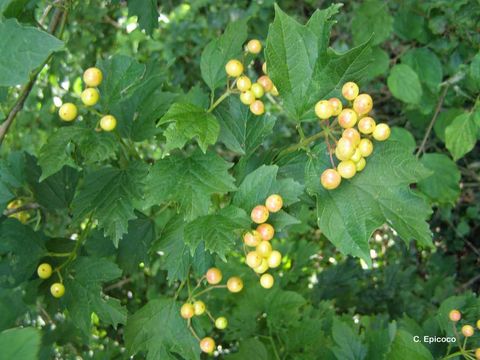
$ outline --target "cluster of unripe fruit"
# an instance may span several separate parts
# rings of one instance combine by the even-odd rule
[[[461,327],[461,332],[465,338],[468,338],[473,336],[475,331],[474,327],[472,325],[466,324]],[[454,309],[449,312],[449,318],[452,322],[456,323],[460,321],[462,317],[461,313],[458,309]],[[478,349],[475,349],[475,359],[480,360],[480,348],[476,348]],[[479,330],[480,328],[480,320],[477,320],[476,325]]]
[[[50,264],[46,263],[43,263],[38,266],[37,271],[39,278],[44,279],[44,280],[50,278],[52,274],[53,270]],[[51,293],[53,297],[57,298],[61,298],[64,294],[65,292],[65,288],[63,284],[58,282],[56,282],[51,285],[50,290]]]
[[[100,93],[97,87],[101,84],[103,77],[101,70],[95,67],[91,67],[86,70],[83,75],[83,80],[87,88],[81,92],[81,102],[87,107],[92,107],[99,101]],[[78,114],[78,110],[75,104],[69,102],[63,104],[58,111],[59,117],[64,121],[70,122],[75,120]],[[114,130],[117,124],[116,118],[112,115],[105,115],[101,117],[99,124],[101,129],[108,132]]]
[[[329,190],[335,189],[340,185],[342,178],[347,179],[353,178],[357,172],[362,171],[366,165],[366,158],[372,154],[373,148],[372,138],[378,141],[384,141],[388,139],[390,135],[390,129],[388,125],[384,123],[376,124],[375,120],[368,115],[373,107],[373,101],[370,95],[365,93],[359,95],[359,88],[357,84],[353,82],[346,82],[342,88],[342,94],[352,107],[344,108],[341,100],[337,98],[332,98],[328,100],[320,100],[315,106],[315,114],[323,121],[327,121],[332,117],[336,116],[338,123],[343,130],[341,138],[337,142],[334,152],[339,162],[336,168],[331,168],[324,171],[321,176],[321,183],[323,187]]]
[[[240,60],[232,59],[227,62],[225,69],[228,76],[235,78],[236,87],[240,93],[240,101],[244,104],[249,106],[251,112],[256,115],[262,115],[265,111],[264,101],[260,100],[267,92],[277,97],[278,91],[271,80],[267,75],[266,63],[263,64],[262,69],[264,75],[260,76],[255,83],[246,75],[244,73],[244,66]],[[253,39],[248,42],[246,46],[246,51],[252,54],[258,54],[262,51],[262,46],[259,40]]]
[[[245,261],[248,266],[254,270],[254,272],[260,276],[260,283],[263,288],[270,289],[274,284],[274,277],[270,274],[266,272],[270,269],[277,268],[280,264],[282,259],[282,255],[278,250],[274,250],[271,244],[275,231],[274,227],[270,224],[266,223],[269,217],[270,213],[275,213],[281,210],[283,203],[283,199],[279,194],[274,194],[267,197],[264,205],[256,205],[251,212],[251,220],[258,225],[255,230],[248,231],[243,236],[243,241],[246,247],[255,248],[255,250],[246,251]]]
[[[206,313],[214,323],[215,327],[220,330],[225,329],[228,325],[228,321],[226,317],[222,316],[215,319],[208,311],[204,302],[200,300],[196,300],[192,299],[183,304],[180,310],[180,315],[185,319],[190,321],[191,318],[195,316],[200,316]],[[220,269],[213,267],[207,271],[204,277],[209,284],[215,287],[222,281],[223,276]],[[230,292],[235,293],[242,291],[244,285],[242,279],[236,276],[233,276],[228,279],[225,286]],[[213,352],[216,345],[214,339],[211,337],[205,337],[200,340],[200,347],[202,351],[209,354]]]

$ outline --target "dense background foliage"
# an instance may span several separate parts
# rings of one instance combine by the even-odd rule
[[[276,9],[273,1],[143,1],[0,0],[0,137],[0,261],[0,359],[105,358],[198,359],[204,356],[178,311],[187,291],[214,263],[227,275],[241,275],[246,287],[237,295],[218,288],[202,297],[212,314],[226,316],[230,323],[225,331],[214,330],[207,316],[195,318],[192,325],[201,336],[212,335],[220,346],[214,355],[226,359],[391,359],[474,358],[445,343],[414,343],[413,335],[452,336],[454,330],[446,315],[453,307],[463,311],[462,323],[473,323],[480,318],[479,284],[480,150],[476,143],[480,135],[480,2],[473,0],[349,1],[340,7],[329,1],[279,1]],[[318,178],[327,158],[322,139],[308,140],[321,130],[312,112],[315,101],[338,94],[342,82],[354,80],[374,98],[374,116],[392,126],[392,138],[379,146],[363,173],[331,193],[321,189]],[[244,264],[240,233],[250,227],[249,210],[272,192],[280,192],[286,200],[286,210],[273,219],[278,235],[273,244],[285,255],[272,290],[261,289],[255,276]],[[246,39],[261,39],[267,50],[248,69],[251,75],[260,70],[265,55],[280,96],[267,102],[267,114],[257,118],[232,95],[210,113],[204,110],[225,91],[225,61],[240,54]],[[96,112],[81,110],[81,121],[62,123],[56,114],[62,101],[79,102],[83,70],[95,64],[103,70],[105,78]],[[35,272],[40,261],[59,265],[67,293],[58,300],[49,294],[50,281],[40,281]],[[113,113],[120,121],[115,133],[95,132],[98,114]],[[179,116],[172,104],[188,104],[195,110]],[[466,349],[480,347],[480,335],[473,335]]]

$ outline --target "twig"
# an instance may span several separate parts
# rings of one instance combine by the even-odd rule
[[[426,144],[428,140],[430,133],[437,119],[441,109],[447,93],[449,87],[448,83],[444,88],[441,94],[434,113],[421,144],[416,154],[416,156],[418,159],[425,149]]]
[[[8,216],[7,217],[20,212],[29,210],[38,209],[41,207],[38,203],[29,203],[31,204],[27,204],[14,208],[5,210],[3,213],[4,216]]]
[[[28,83],[24,87],[17,100],[9,112],[7,116],[5,121],[0,125],[0,145],[1,145],[5,136],[14,120],[16,116],[23,108],[24,104],[30,93],[34,85],[39,74],[52,57],[51,54],[44,62],[32,75]],[[53,34],[56,30],[63,14],[63,11],[58,8],[56,8],[51,22],[47,33]]]
[[[479,280],[480,280],[480,273],[465,283],[461,285],[457,288],[457,292],[460,292],[466,289],[472,285]]]
[[[127,277],[115,283],[104,288],[104,292],[107,292],[111,290],[123,287],[124,285],[129,283],[133,281],[133,278],[131,277]]]

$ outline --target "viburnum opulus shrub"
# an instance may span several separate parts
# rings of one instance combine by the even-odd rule
[[[8,1],[0,2],[0,99],[0,211],[0,359],[198,359],[202,358],[278,360],[283,359],[480,359],[480,302],[470,288],[478,285],[478,220],[480,215],[478,161],[480,66],[478,22],[480,5],[471,1],[358,1],[315,8],[308,2],[201,2],[160,4],[155,1]]]

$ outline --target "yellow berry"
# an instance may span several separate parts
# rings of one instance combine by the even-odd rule
[[[476,348],[478,349],[475,349],[475,358],[478,360],[480,360],[480,348]]]
[[[183,319],[189,319],[193,317],[195,313],[194,307],[193,305],[189,303],[184,303],[186,304],[183,304],[180,310],[180,313]]]
[[[228,76],[232,77],[236,77],[240,76],[243,73],[244,69],[243,64],[239,61],[235,59],[231,59],[233,60],[228,61],[226,65],[225,66],[225,70]]]
[[[268,258],[270,255],[272,251],[272,246],[270,242],[265,240],[261,242],[260,243],[256,248],[256,251],[260,256],[264,258]]]
[[[58,113],[60,118],[65,121],[70,122],[68,121],[73,121],[77,116],[78,113],[76,105],[72,103],[64,103],[60,108]]]
[[[236,85],[237,89],[243,92],[244,92],[250,89],[251,85],[251,81],[248,76],[243,75],[243,76],[238,77],[238,78],[236,81]]]
[[[198,316],[203,314],[205,312],[206,308],[206,306],[204,302],[199,300],[200,301],[196,301],[193,303],[194,313],[194,314]]]
[[[348,160],[353,156],[355,152],[355,148],[353,144],[349,139],[341,137],[339,140],[336,147],[335,152],[336,157],[341,161]]]
[[[240,292],[243,288],[243,282],[241,278],[237,277],[232,277],[228,279],[227,284],[227,288],[230,292],[235,293],[236,293]]]
[[[95,105],[98,101],[100,96],[99,91],[95,88],[86,88],[81,94],[81,99],[82,101],[85,106],[91,106]]]
[[[341,127],[346,129],[348,128],[352,128],[356,123],[358,118],[356,112],[351,109],[347,108],[341,111],[338,117],[338,121]]]
[[[358,96],[359,92],[359,88],[357,84],[353,82],[348,82],[344,84],[342,88],[342,94],[345,99],[350,100],[350,101],[355,99]]]
[[[247,232],[243,235],[243,240],[245,244],[246,245],[250,247],[255,247],[262,241],[262,237],[260,233],[258,231],[254,230]]]
[[[354,153],[350,159],[351,160],[354,162],[358,162],[362,157],[360,150],[361,149],[356,148]]]
[[[254,101],[255,103],[255,96],[251,90],[249,90],[242,92],[240,95],[240,100],[243,104],[247,105],[251,105]]]
[[[390,127],[386,124],[385,123],[381,123],[377,125],[376,126],[372,134],[375,140],[380,141],[384,141],[388,139],[391,133]]]
[[[263,274],[260,278],[260,283],[262,287],[266,289],[270,289],[274,284],[274,279],[272,275],[270,274]]]
[[[370,95],[366,94],[359,94],[355,99],[353,104],[353,108],[359,115],[363,115],[367,114],[372,110],[373,106],[373,101]]]
[[[86,69],[83,75],[83,80],[85,84],[89,87],[96,87],[100,85],[103,79],[103,75],[100,69],[94,67],[93,67]]]
[[[315,108],[315,113],[320,119],[324,120],[329,118],[333,115],[334,109],[331,103],[327,100],[321,100],[316,103]]]
[[[363,138],[365,139],[361,139],[360,144],[359,142],[358,149],[359,149],[362,156],[363,157],[368,157],[373,151],[373,144],[369,139]]]
[[[57,298],[61,298],[64,294],[65,292],[65,288],[63,284],[59,283],[53,283],[50,288],[50,291],[53,297]]]
[[[355,163],[351,160],[345,160],[347,161],[342,161],[338,164],[337,169],[338,172],[342,178],[349,179],[353,177],[356,173],[356,167]]]
[[[473,336],[474,332],[474,330],[473,326],[469,325],[463,325],[461,329],[462,334],[466,337],[470,337]]]
[[[333,110],[333,116],[337,116],[341,113],[343,106],[342,102],[337,98],[331,98],[328,100],[332,106]]]
[[[269,212],[267,208],[263,205],[257,205],[252,209],[251,214],[251,220],[257,224],[261,224],[267,221],[269,216]]]
[[[117,122],[115,117],[111,115],[105,115],[107,116],[103,116],[100,121],[100,127],[105,131],[109,132],[115,129],[116,128]]]
[[[215,285],[221,282],[222,278],[222,273],[220,269],[213,267],[207,271],[207,272],[205,276],[208,283],[212,285]]]
[[[358,123],[358,129],[361,133],[366,134],[370,134],[374,132],[376,125],[374,119],[370,117],[364,117],[360,119]]]
[[[262,85],[258,83],[254,83],[253,85],[252,83],[251,89],[250,89],[254,95],[257,99],[261,98],[264,95],[265,91],[265,90]]]
[[[340,185],[341,181],[341,177],[339,173],[334,169],[327,169],[322,173],[321,178],[321,183],[324,188],[328,190],[332,190],[336,188]]]
[[[282,256],[280,252],[276,250],[273,250],[267,260],[268,267],[271,268],[275,268],[279,266],[281,264]]]
[[[265,61],[262,65],[262,70],[264,74],[267,74],[267,64]]]
[[[269,211],[270,212],[275,213],[281,210],[281,209],[283,205],[283,200],[281,196],[277,194],[273,194],[266,198],[265,205]]]
[[[261,265],[255,268],[254,269],[255,272],[259,274],[262,274],[266,272],[269,268],[268,263],[266,259],[262,259]]]
[[[362,157],[362,158],[355,163],[356,169],[357,172],[361,172],[365,167],[366,166],[366,162],[365,158]]]
[[[278,96],[279,94],[278,90],[274,84],[270,93],[274,96]]]
[[[260,53],[262,49],[262,45],[259,40],[255,39],[251,39],[247,44],[247,51],[253,54],[258,54]]]
[[[253,114],[258,116],[261,115],[265,112],[264,103],[260,100],[256,100],[251,104],[250,105],[250,110]]]
[[[220,317],[215,320],[215,326],[216,328],[221,330],[225,329],[228,325],[228,320],[224,317]]]
[[[52,274],[52,268],[50,264],[46,263],[43,263],[39,265],[37,269],[37,273],[40,279],[49,279]]]
[[[255,268],[261,265],[263,259],[261,255],[256,251],[250,251],[246,256],[246,264],[251,268]]]
[[[214,351],[215,347],[215,341],[210,337],[204,337],[200,342],[200,347],[203,353],[211,354]]]

